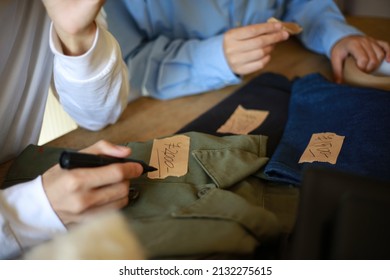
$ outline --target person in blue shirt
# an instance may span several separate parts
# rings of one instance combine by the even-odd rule
[[[365,72],[374,71],[384,59],[390,62],[390,48],[388,43],[371,38],[346,23],[345,19],[335,3],[331,0],[160,0],[107,0],[105,6],[108,17],[108,26],[121,45],[123,56],[129,69],[130,83],[134,92],[139,96],[149,96],[160,99],[169,99],[216,89],[232,84],[240,83],[242,75],[250,74],[261,69],[270,61],[275,44],[288,39],[290,35],[283,29],[280,23],[266,23],[271,16],[285,21],[298,23],[304,30],[298,37],[307,48],[330,58],[336,82],[342,82],[343,63],[347,56],[353,56],[358,67]]]

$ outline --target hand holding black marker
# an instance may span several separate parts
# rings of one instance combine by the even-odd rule
[[[157,168],[147,165],[144,161],[128,158],[119,158],[102,155],[89,154],[76,152],[65,151],[61,153],[59,161],[61,167],[65,169],[69,169],[87,167],[99,167],[104,166],[115,163],[120,163],[133,162],[141,164],[143,168],[143,174],[149,172],[156,171]]]

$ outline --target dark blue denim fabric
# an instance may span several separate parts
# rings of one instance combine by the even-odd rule
[[[183,128],[176,132],[178,134],[193,131],[205,133],[218,136],[232,135],[231,134],[221,133],[217,133],[218,128],[223,125],[236,109],[238,105],[242,105],[246,109],[264,110],[270,112],[264,122],[249,134],[256,135],[263,135],[268,136],[267,149],[267,156],[270,157],[276,148],[282,136],[287,119],[287,115],[291,89],[292,83],[285,77],[281,75],[272,73],[265,73],[254,78],[235,92]]]
[[[264,173],[269,180],[297,185],[301,184],[301,176],[306,167],[324,166],[347,172],[390,181],[390,92],[370,88],[354,87],[332,83],[319,74],[311,74],[302,78],[296,79],[293,84],[286,127],[278,147],[265,168]],[[321,133],[323,132],[332,132],[345,137],[336,165],[321,162],[305,163],[297,163],[310,140],[313,133]]]

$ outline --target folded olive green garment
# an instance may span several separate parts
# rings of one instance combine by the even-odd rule
[[[255,250],[265,242],[279,235],[283,229],[277,216],[264,208],[264,187],[257,175],[268,160],[265,156],[266,136],[256,135],[241,135],[220,137],[194,132],[184,133],[190,138],[190,149],[188,173],[180,177],[168,177],[164,179],[150,179],[145,175],[131,181],[131,187],[139,191],[139,197],[122,210],[129,219],[131,227],[136,233],[151,259],[236,258],[253,256]],[[16,160],[9,172],[5,182],[5,186],[32,179],[43,172],[58,161],[59,155],[63,149],[45,147],[29,146]],[[124,144],[132,148],[132,157],[149,163],[153,140],[145,142],[132,142]]]

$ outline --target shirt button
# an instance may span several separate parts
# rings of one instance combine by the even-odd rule
[[[130,188],[129,195],[129,205],[130,205],[134,204],[137,199],[138,198],[140,193],[139,190],[138,190],[134,188]]]
[[[211,188],[209,187],[203,187],[197,194],[199,198],[200,198],[205,195],[209,192]]]

